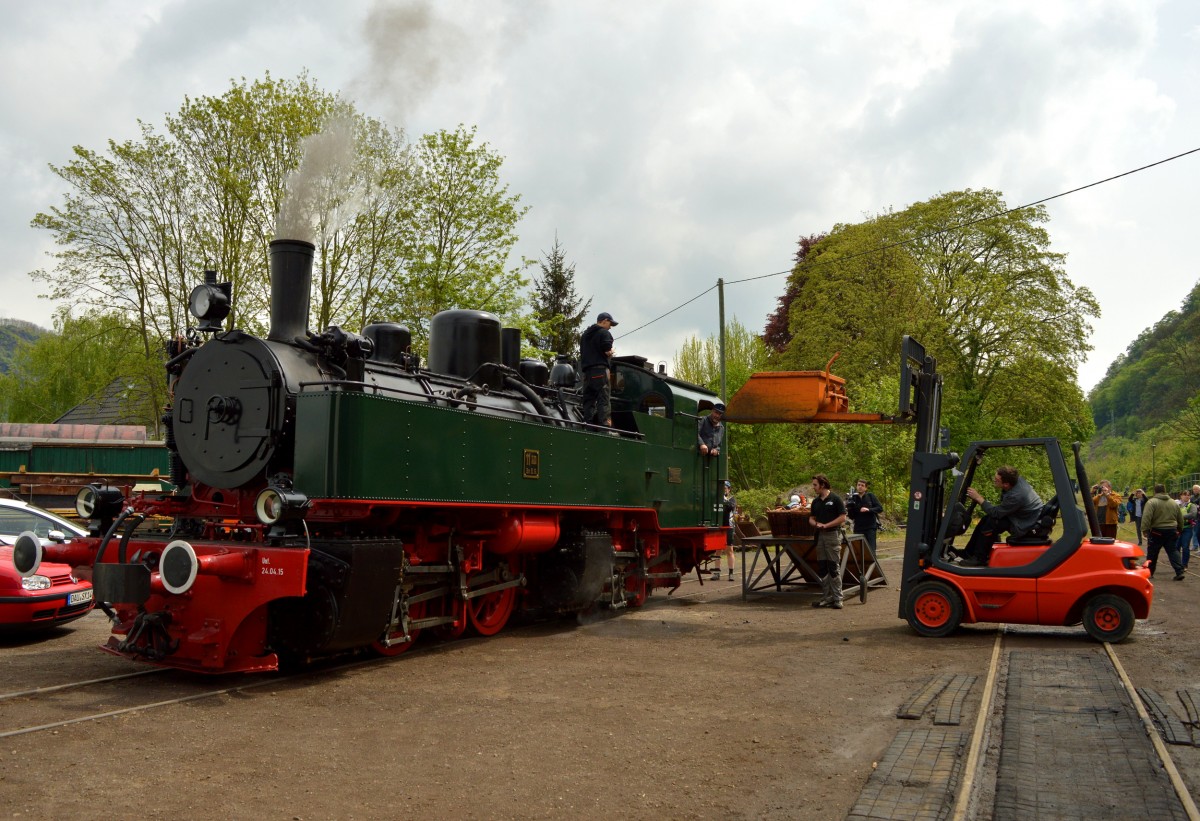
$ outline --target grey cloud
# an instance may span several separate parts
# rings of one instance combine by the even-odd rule
[[[107,138],[132,135],[136,116],[154,122],[188,95],[221,93],[233,77],[294,76],[304,66],[327,89],[346,91],[362,108],[416,135],[465,123],[505,157],[503,178],[531,209],[516,253],[536,259],[558,236],[577,269],[577,286],[633,329],[716,283],[787,269],[798,237],[957,188],[986,185],[1002,190],[1013,205],[1195,146],[1194,85],[1200,72],[1193,3],[1143,4],[1106,0],[1048,12],[1037,3],[761,3],[748,6],[700,0],[539,2],[489,1],[237,3],[184,1],[150,5],[131,24],[124,4],[74,3],[61,19],[35,3],[0,6],[0,56],[39,48],[54,66],[68,65],[61,43],[82,36],[71,20],[85,19],[114,45],[82,77],[51,70],[0,91],[0,156],[17,160],[0,168],[0,240],[8,251],[0,273],[11,307],[27,296],[41,312],[23,272],[39,264],[44,239],[26,226],[33,214],[55,202],[54,181],[44,173],[45,162],[64,162],[74,142],[101,148]],[[1177,238],[1188,235],[1186,196],[1164,186],[1163,177],[1196,180],[1195,162],[1137,178],[1150,194],[1136,203],[1136,220],[1120,212],[1127,203],[1093,194],[1056,202],[1049,232],[1081,269],[1071,277],[1096,288],[1107,316],[1096,329],[1107,350],[1114,339],[1130,339],[1177,303],[1129,293],[1124,281],[1135,264],[1184,281],[1189,275]],[[712,293],[620,343],[619,349],[668,360],[686,336],[716,333],[716,294]],[[774,307],[784,276],[729,286],[725,312],[757,330]],[[1122,89],[1072,129],[1056,119],[1060,107],[1102,92],[1111,80]]]

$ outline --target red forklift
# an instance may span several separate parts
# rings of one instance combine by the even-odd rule
[[[1141,565],[1145,552],[1138,545],[1101,535],[1078,442],[1074,444],[1074,482],[1058,440],[1049,438],[973,442],[962,456],[938,452],[942,381],[933,358],[912,337],[904,337],[901,364],[901,417],[916,424],[916,437],[911,472],[899,613],[920,636],[948,636],[962,624],[981,622],[1067,626],[1081,624],[1096,641],[1117,643],[1129,636],[1136,619],[1147,618],[1154,593],[1147,568]],[[989,477],[1004,464],[1019,464],[1053,480],[1054,494],[1044,505],[1036,525],[1027,533],[995,544],[986,567],[964,567],[956,563],[956,538],[965,540],[976,504],[966,496],[975,476]],[[1082,510],[1076,505],[1077,489],[1082,489]],[[1061,533],[1053,535],[1060,520]]]

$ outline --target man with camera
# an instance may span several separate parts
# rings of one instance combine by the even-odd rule
[[[1121,495],[1113,490],[1109,480],[1102,480],[1096,486],[1098,492],[1094,494],[1093,501],[1100,524],[1101,534],[1106,537],[1116,538],[1120,512],[1120,506],[1123,500]]]

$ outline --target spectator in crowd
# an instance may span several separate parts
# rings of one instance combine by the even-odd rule
[[[728,578],[730,582],[734,580],[735,555],[734,546],[735,540],[737,504],[736,499],[732,492],[731,482],[727,480],[724,483],[724,495],[722,506],[723,523],[729,528],[726,547],[723,553],[728,561]],[[722,553],[718,553],[715,559],[715,566],[710,580],[717,581],[721,579],[721,563]]]
[[[1122,501],[1121,495],[1113,490],[1109,480],[1101,480],[1097,486],[1097,491],[1093,496],[1093,501],[1100,525],[1102,536],[1116,538],[1119,519],[1119,507]]]
[[[1177,545],[1180,532],[1183,528],[1183,516],[1181,507],[1173,501],[1166,491],[1165,485],[1160,483],[1154,486],[1154,495],[1147,503],[1144,510],[1143,527],[1147,534],[1147,563],[1152,578],[1156,569],[1159,553],[1165,549],[1170,563],[1175,572],[1175,580],[1184,580],[1184,570],[1179,558]]]
[[[1180,511],[1183,518],[1183,524],[1177,542],[1177,547],[1180,558],[1180,565],[1186,569],[1189,563],[1190,553],[1190,545],[1197,519],[1197,505],[1193,500],[1191,492],[1187,490],[1180,491],[1179,503]]]
[[[1197,505],[1198,509],[1197,521],[1192,530],[1192,536],[1191,538],[1193,551],[1200,549],[1200,484],[1192,486],[1191,494],[1192,502]]]
[[[855,488],[847,500],[847,513],[853,521],[853,532],[864,536],[870,547],[872,555],[877,555],[877,532],[879,525],[878,517],[883,511],[883,506],[875,495],[869,491],[869,483],[864,479],[858,479]]]
[[[1142,522],[1145,505],[1147,501],[1144,489],[1138,488],[1131,495],[1127,502],[1127,511],[1130,518],[1135,525],[1138,544],[1142,545],[1143,541]]]

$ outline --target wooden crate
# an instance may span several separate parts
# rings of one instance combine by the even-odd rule
[[[815,531],[809,523],[810,509],[800,508],[794,510],[768,511],[767,515],[772,535],[786,537],[811,537],[815,535]]]

